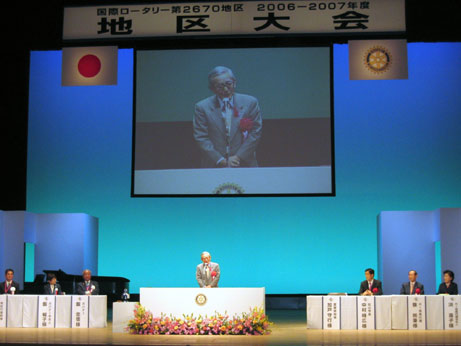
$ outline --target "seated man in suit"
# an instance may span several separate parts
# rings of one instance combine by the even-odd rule
[[[371,296],[376,295],[381,295],[383,294],[382,289],[382,285],[381,281],[374,279],[374,270],[371,268],[369,268],[365,270],[365,274],[366,280],[362,282],[360,286],[359,295]]]
[[[2,290],[1,294],[18,294],[20,289],[19,283],[13,281],[14,275],[14,270],[10,268],[9,268],[5,270],[5,281],[0,283],[0,286]]]
[[[409,282],[407,282],[403,283],[400,292],[401,295],[416,295],[414,294],[420,295],[418,294],[423,295],[424,293],[424,285],[416,281],[418,273],[414,270],[410,270],[408,273]]]
[[[195,114],[193,120],[193,134],[202,154],[201,168],[232,167],[257,167],[256,149],[262,133],[262,120],[258,100],[252,96],[235,93],[236,79],[232,71],[228,67],[217,66],[208,74],[208,82],[210,90],[215,94],[195,104]]]
[[[84,281],[77,284],[77,294],[82,295],[98,295],[99,293],[99,286],[97,282],[92,280],[91,279],[91,271],[87,269],[83,271],[83,279]]]
[[[47,295],[59,295],[63,294],[60,284],[57,283],[57,279],[55,275],[56,274],[51,273],[49,274],[48,275],[48,281],[44,286],[44,294]]]
[[[197,265],[196,272],[196,278],[198,283],[200,287],[204,287],[209,288],[214,287],[218,287],[218,283],[220,278],[220,269],[219,264],[211,262],[211,255],[207,252],[203,252],[201,255],[202,264]]]

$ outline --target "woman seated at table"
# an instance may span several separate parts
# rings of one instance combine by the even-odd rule
[[[44,287],[44,294],[51,295],[60,295],[62,294],[62,290],[60,285],[57,283],[57,279],[55,275],[55,274],[50,273],[49,275],[48,273],[48,282]]]
[[[458,293],[458,287],[457,285],[454,281],[453,283],[454,277],[455,276],[452,270],[446,270],[443,272],[444,276],[444,282],[440,284],[437,294],[442,294],[457,295]]]

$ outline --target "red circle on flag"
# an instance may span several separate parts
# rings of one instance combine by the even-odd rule
[[[78,63],[78,70],[81,75],[85,77],[90,78],[96,76],[99,72],[101,68],[101,63],[100,59],[96,56],[91,54],[87,54],[80,59]]]

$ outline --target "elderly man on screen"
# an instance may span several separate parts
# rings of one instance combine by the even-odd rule
[[[77,294],[82,295],[99,295],[99,287],[98,282],[95,281],[91,279],[92,275],[91,270],[87,269],[83,271],[83,282],[79,282],[77,285]]]
[[[202,264],[197,265],[196,272],[196,278],[198,283],[200,287],[210,288],[214,287],[218,287],[218,283],[220,278],[220,268],[218,263],[211,262],[211,255],[207,252],[203,252],[201,255]]]
[[[418,275],[416,271],[417,270],[410,270],[408,273],[408,277],[409,281],[408,282],[404,282],[401,287],[400,292],[401,295],[424,295],[424,285],[417,281],[416,280]]]
[[[236,79],[232,71],[228,67],[217,66],[209,73],[208,78],[209,89],[215,94],[195,104],[195,112],[193,122],[193,135],[200,149],[202,157],[201,162],[201,168],[232,167],[257,167],[256,150],[262,131],[262,119],[258,102],[255,97],[234,92],[236,85]]]

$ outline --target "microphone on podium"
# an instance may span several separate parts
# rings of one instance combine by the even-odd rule
[[[421,291],[421,289],[420,288],[416,288],[415,293],[416,295],[420,295]]]
[[[378,293],[378,288],[375,287],[375,289],[374,287],[372,291],[373,293],[374,294]]]
[[[58,289],[56,286],[55,291],[55,295],[58,295]]]
[[[14,295],[16,290],[16,288],[15,287],[11,287],[10,290],[11,294]]]

